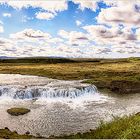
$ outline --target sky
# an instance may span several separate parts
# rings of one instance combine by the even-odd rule
[[[0,57],[4,56],[11,57],[31,57],[35,56],[50,57],[69,57],[76,58],[74,57],[87,58],[111,58],[134,57],[140,57],[140,0],[73,0],[7,0],[0,0]]]

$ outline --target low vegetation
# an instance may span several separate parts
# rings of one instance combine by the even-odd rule
[[[8,113],[13,116],[17,116],[26,114],[30,112],[30,110],[26,108],[11,108],[7,110]]]
[[[87,79],[83,82],[94,84],[100,89],[101,88],[106,89],[106,88],[114,92],[121,93],[131,93],[140,92],[140,58],[115,59],[74,59],[52,58],[29,58],[23,59],[25,58],[19,59],[4,59],[0,61],[0,73],[11,74],[27,74],[32,75],[45,76],[51,78],[65,80],[80,80]]]
[[[30,132],[27,132],[27,134],[20,135],[15,131],[13,132],[11,131],[7,128],[3,129],[0,129],[0,139],[33,139],[36,138],[28,133]]]

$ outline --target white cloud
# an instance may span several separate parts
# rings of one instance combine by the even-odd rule
[[[83,23],[82,22],[78,20],[76,20],[76,25],[79,26]]]
[[[131,56],[133,53],[133,56],[140,54],[140,29],[138,28],[136,29],[136,33],[133,32],[131,27],[140,25],[140,11],[133,2],[130,5],[129,2],[123,2],[119,0],[110,1],[104,0],[106,4],[113,6],[105,9],[102,9],[97,18],[97,20],[100,25],[92,25],[84,26],[83,29],[87,32],[77,31],[70,31],[60,30],[58,33],[59,36],[53,37],[48,33],[38,30],[30,29],[26,29],[22,31],[15,33],[11,34],[9,39],[0,38],[0,55],[13,56],[43,56],[78,57],[82,57],[111,56],[115,56],[114,53],[120,54],[122,53]],[[26,8],[31,7],[36,8],[40,8],[36,14],[36,18],[43,20],[49,20],[55,17],[58,12],[68,9],[67,1],[49,1],[51,0],[45,1],[11,1],[4,2],[9,6],[11,6],[16,9]],[[80,9],[83,10],[87,8],[94,11],[98,8],[97,0],[89,0],[85,1],[77,0],[71,0],[76,4],[78,4]],[[77,26],[83,25],[80,20],[75,21]],[[0,32],[4,31],[1,21],[0,26]],[[30,20],[30,17],[23,17],[24,21]],[[121,28],[117,25],[121,22],[124,26]],[[102,25],[104,24],[109,25],[109,26]]]
[[[37,13],[36,14],[36,18],[42,20],[49,20],[55,17],[56,14],[55,13],[45,12],[39,12]]]
[[[74,46],[85,45],[89,44],[89,42],[88,35],[82,32],[73,31],[69,32],[68,32],[64,30],[60,30],[58,33],[58,35],[65,39],[69,40],[68,41],[67,43]]]
[[[0,24],[0,33],[3,33],[4,31],[3,25],[2,27]]]
[[[11,13],[3,13],[3,17],[11,17]]]
[[[138,0],[132,0],[134,1],[130,0],[125,1],[123,0],[112,0],[114,1],[108,0],[100,0],[102,1],[109,6],[121,6],[122,7],[128,5],[140,5],[140,1]]]
[[[31,7],[36,8],[41,8],[40,12],[41,11],[44,10],[47,12],[41,12],[37,13],[36,17],[39,19],[45,19],[49,20],[53,18],[53,17],[57,15],[57,12],[60,12],[66,10],[68,7],[67,1],[65,0],[60,0],[62,1],[57,0],[53,1],[49,0],[43,1],[44,0],[40,1],[32,1],[34,0],[20,1],[21,0],[17,1],[13,0],[9,1],[5,0],[1,0],[0,3],[0,4],[4,4],[12,7],[15,9],[19,9],[19,10],[23,8],[27,8]],[[23,22],[26,22],[26,19],[24,19]],[[4,15],[7,16],[9,15]]]
[[[98,9],[98,4],[96,3],[100,0],[86,0],[88,1],[84,0],[72,0],[75,4],[79,4],[79,8],[82,10],[84,10],[86,8],[90,9],[94,11],[96,11],[97,7]]]
[[[136,54],[140,53],[140,46],[135,44],[135,43],[130,42],[125,44],[124,44],[120,46],[115,46],[117,45],[112,46],[112,51],[115,52],[125,54],[133,54],[138,53]]]
[[[136,35],[139,41],[140,39],[140,28],[136,30]]]
[[[98,23],[108,24],[111,25],[116,24],[114,25],[123,24],[126,26],[132,26],[130,27],[136,26],[140,26],[140,13],[139,8],[137,8],[136,4],[133,0],[133,2],[129,0],[127,1],[120,1],[120,0],[113,5],[116,5],[106,9],[102,9],[97,18]],[[105,2],[107,2],[106,0]],[[110,4],[111,6],[111,3]]]
[[[126,28],[126,27],[122,29],[121,30],[118,26],[110,28],[107,27],[102,25],[90,25],[88,26],[84,26],[83,29],[85,29],[89,34],[89,39],[92,40],[96,41],[97,44],[108,45],[112,45],[117,43],[118,44],[124,44],[129,41],[137,41],[137,36],[132,32],[131,28]]]
[[[23,39],[21,40],[27,39],[31,39],[29,40],[34,39],[40,39],[45,38],[49,39],[51,36],[50,34],[42,32],[43,31],[30,29],[26,29],[20,32],[14,33],[16,34],[12,34],[11,33],[10,38],[19,39]]]
[[[13,0],[9,1],[5,0],[1,0],[0,3],[1,4],[6,4],[16,9],[29,8],[29,7],[40,8],[44,10],[46,10],[52,12],[59,12],[67,9],[67,4],[66,0],[60,0],[62,1],[57,0],[53,1],[52,0],[42,1],[24,0],[26,1],[17,0],[19,1],[15,0],[17,1]]]

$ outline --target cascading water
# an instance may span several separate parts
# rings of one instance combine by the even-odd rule
[[[95,86],[93,86],[89,85],[76,88],[77,87],[64,88],[66,87],[49,87],[48,85],[42,86],[27,86],[23,87],[19,86],[10,86],[6,85],[8,86],[0,86],[0,96],[3,97],[10,97],[14,99],[33,99],[41,97],[42,98],[74,98],[79,97],[86,94],[98,94],[98,92]]]
[[[84,84],[80,82],[82,81],[66,81],[50,79],[42,77],[33,76],[15,75],[10,75],[5,77],[5,75],[1,74],[0,77],[0,98],[4,98],[21,99],[36,99],[43,98],[48,99],[53,98],[58,98],[73,99],[87,95],[97,95],[99,94],[97,89],[94,85]]]

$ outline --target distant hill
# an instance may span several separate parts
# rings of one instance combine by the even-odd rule
[[[44,57],[34,57],[20,58],[13,58],[3,57],[1,58],[0,56],[0,63],[67,63],[74,62],[76,61],[66,58],[58,58]]]
[[[13,57],[1,56],[0,55],[0,59],[8,59]]]
[[[109,58],[111,59],[107,58],[106,59],[104,58],[71,58],[55,57],[32,57],[18,58],[12,57],[0,56],[0,63],[35,63],[48,64],[63,63],[74,63],[78,62],[80,63],[85,62],[106,63],[106,62],[111,63],[119,63],[124,62],[135,61],[140,60],[140,57],[136,57],[124,58],[115,58],[117,59]]]

